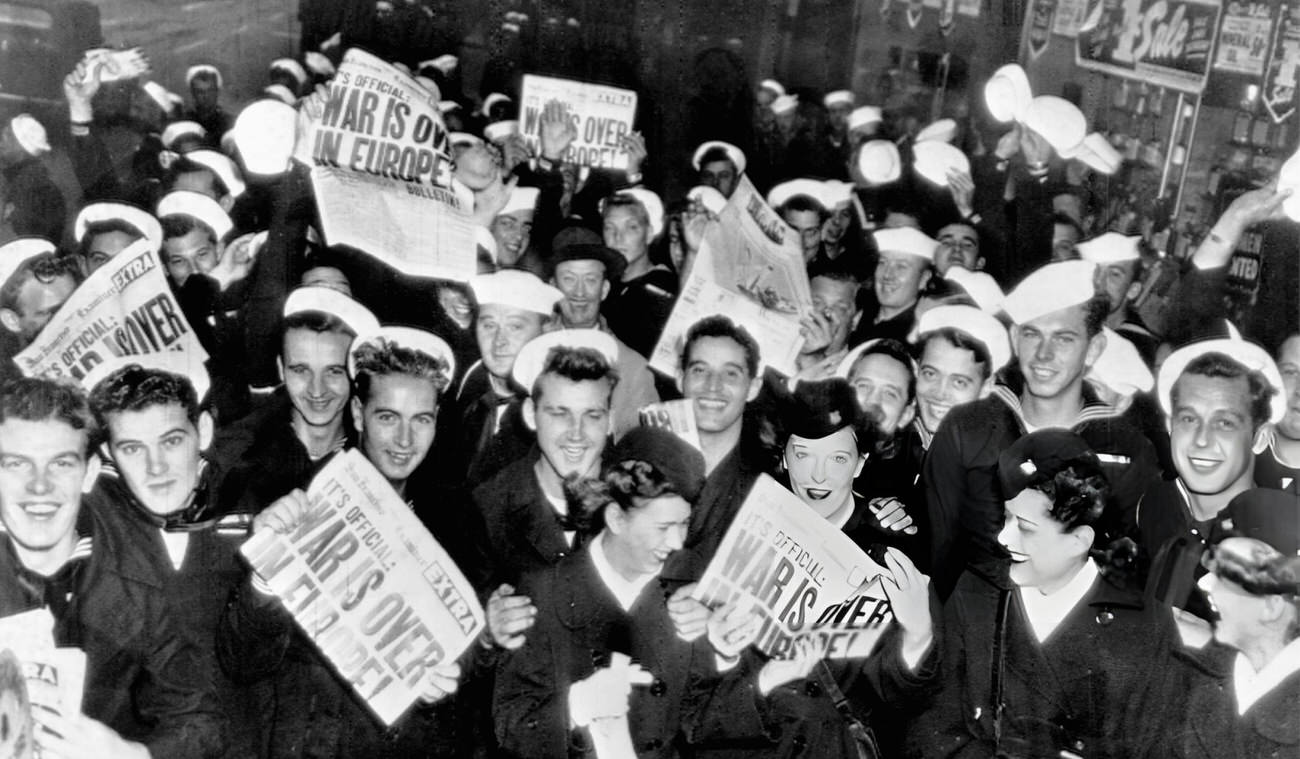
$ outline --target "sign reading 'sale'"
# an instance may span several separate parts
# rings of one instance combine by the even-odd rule
[[[1082,67],[1121,77],[1145,81],[1153,85],[1196,93],[1204,89],[1211,62],[1211,52],[1218,27],[1220,4],[1211,0],[1098,0],[1081,27],[1076,40],[1076,61]]]

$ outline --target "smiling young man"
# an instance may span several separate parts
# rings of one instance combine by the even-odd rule
[[[930,557],[932,574],[941,597],[945,597],[965,566],[994,579],[1006,573],[1006,554],[995,538],[1001,525],[1002,505],[996,482],[996,456],[1024,433],[1052,426],[1078,432],[1098,455],[1111,485],[1113,506],[1103,517],[1108,530],[1118,525],[1127,533],[1134,532],[1136,503],[1156,472],[1155,450],[1137,428],[1120,416],[1120,410],[1100,401],[1082,379],[1103,349],[1102,323],[1109,310],[1107,299],[1094,289],[1092,263],[1073,261],[1047,265],[1030,274],[1007,298],[1003,306],[1013,322],[1011,335],[1017,363],[996,381],[988,397],[951,409],[935,434],[923,467],[931,532]]]
[[[214,757],[222,751],[222,731],[209,681],[194,643],[178,629],[177,611],[168,600],[163,569],[137,548],[136,527],[119,504],[84,497],[99,471],[99,460],[92,452],[99,433],[83,393],[74,387],[49,380],[24,378],[3,384],[0,394],[0,617],[44,607],[53,615],[56,645],[80,647],[87,655],[86,679],[80,713],[41,714],[36,718],[56,735],[40,730],[37,742],[47,752],[72,759],[180,756]]]
[[[940,243],[916,229],[907,227],[878,230],[874,235],[878,256],[874,277],[874,293],[877,304],[877,312],[861,320],[849,341],[853,346],[874,338],[890,338],[906,342],[914,327],[916,320],[916,306],[921,293],[933,274],[933,262]]]

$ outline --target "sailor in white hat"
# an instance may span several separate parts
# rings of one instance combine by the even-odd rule
[[[657,193],[637,187],[619,191],[601,202],[604,244],[619,252],[627,261],[621,283],[613,283],[613,290],[605,305],[605,314],[610,327],[621,340],[645,357],[649,356],[670,313],[678,283],[676,274],[663,265],[653,262],[650,257],[650,245],[663,233],[665,225],[664,206]]]
[[[740,175],[744,173],[747,166],[746,156],[737,146],[721,141],[714,140],[704,142],[696,148],[692,158],[692,166],[696,170],[699,184],[714,188],[726,198],[730,197],[735,188]]]
[[[45,239],[33,237],[20,237],[0,247],[0,324],[16,338],[20,348],[31,344],[71,295],[82,279],[80,266],[75,256],[58,256],[55,246]]]
[[[867,105],[858,107],[851,111],[846,122],[851,144],[857,145],[876,138],[883,122],[883,114],[882,109],[876,106]]]
[[[150,248],[156,252],[160,250],[163,236],[160,223],[154,216],[143,209],[130,204],[110,201],[101,201],[88,204],[79,213],[74,222],[74,236],[79,246],[78,250],[87,274],[93,272],[134,242],[143,238],[149,241]]]
[[[239,114],[230,133],[241,164],[248,173],[261,176],[274,176],[286,172],[296,143],[296,123],[297,111],[290,105],[277,100],[263,99],[249,104]]]
[[[1112,232],[1108,232],[1080,243],[1076,247],[1080,258],[1095,265],[1095,285],[1098,291],[1106,294],[1110,301],[1110,311],[1105,324],[1131,341],[1148,364],[1153,364],[1159,340],[1144,324],[1131,306],[1142,292],[1145,267],[1142,251],[1142,238],[1138,236],[1127,236]]]
[[[918,331],[920,336],[916,383],[917,417],[922,444],[926,449],[940,423],[953,407],[987,396],[993,389],[995,374],[1011,360],[1011,347],[1006,327],[991,315],[973,306],[961,305],[941,305],[926,311],[919,320]]]
[[[1118,408],[1128,408],[1137,392],[1148,393],[1154,388],[1155,378],[1151,370],[1132,342],[1108,327],[1103,327],[1106,344],[1101,354],[1085,376],[1087,382],[1102,400]]]
[[[498,121],[506,119],[513,103],[513,99],[502,93],[494,92],[485,96],[480,109],[480,114],[489,121]]]
[[[237,198],[245,192],[246,187],[239,169],[232,160],[222,153],[201,147],[188,152],[174,160],[168,168],[165,184],[170,190],[188,190],[201,193],[214,199],[229,214]]]
[[[279,58],[272,61],[268,68],[269,85],[282,85],[290,91],[295,99],[302,94],[304,88],[310,80],[306,70],[298,61],[292,58]]]
[[[756,98],[759,106],[765,108],[771,105],[775,98],[782,96],[786,94],[785,88],[777,81],[773,79],[764,79],[759,85],[756,92]]]
[[[224,79],[219,69],[211,64],[198,64],[189,67],[186,71],[185,80],[191,96],[191,104],[184,114],[184,118],[200,124],[210,139],[206,144],[216,147],[216,142],[231,126],[231,118],[219,103]]]
[[[766,202],[798,233],[804,264],[812,262],[822,251],[822,227],[830,216],[831,207],[826,198],[826,186],[819,180],[803,178],[788,181],[777,185],[770,190]]]
[[[226,239],[233,228],[233,223],[224,209],[208,195],[188,190],[176,190],[163,197],[159,202],[156,213],[163,229],[162,257],[170,278],[180,288],[192,274],[209,274],[220,262],[225,250]]]
[[[51,150],[46,132],[40,121],[27,113],[15,115],[0,127],[0,170],[4,170],[7,189],[6,196],[0,199],[0,204],[9,203],[8,221],[15,234],[39,236],[54,240],[62,239],[67,209],[63,194],[40,158]]]
[[[531,234],[539,193],[538,188],[514,186],[510,191],[507,201],[491,222],[489,229],[496,243],[496,264],[501,267],[515,267],[529,249],[531,241]]]
[[[916,229],[909,227],[879,229],[873,234],[878,254],[873,286],[878,307],[872,318],[862,320],[852,339],[853,344],[864,342],[869,339],[886,337],[906,342],[916,323],[916,307],[921,293],[933,274],[933,261],[938,248],[938,242]]]
[[[823,98],[823,104],[827,109],[830,128],[830,142],[843,157],[847,160],[853,146],[849,139],[848,128],[849,117],[854,108],[856,100],[854,93],[846,89],[840,89],[826,93]]]

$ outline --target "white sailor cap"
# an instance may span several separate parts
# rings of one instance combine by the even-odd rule
[[[851,91],[844,89],[830,91],[823,98],[823,103],[825,107],[830,108],[838,106],[852,106],[855,102],[855,96]]]
[[[291,75],[297,80],[299,87],[309,81],[309,77],[303,66],[297,61],[291,58],[280,58],[272,61],[267,69],[271,72],[282,71]]]
[[[1130,397],[1136,393],[1149,391],[1154,387],[1155,379],[1151,371],[1132,342],[1107,327],[1103,327],[1102,332],[1105,336],[1106,342],[1101,354],[1087,372],[1086,377],[1101,384],[1119,395]]]
[[[353,331],[355,335],[370,334],[375,333],[380,327],[380,323],[370,310],[352,298],[330,287],[318,286],[301,286],[291,291],[285,301],[282,312],[283,317],[305,312],[318,312],[335,316]]]
[[[143,369],[163,372],[183,378],[194,387],[198,401],[202,403],[210,388],[210,377],[202,355],[197,355],[181,350],[166,350],[157,352],[111,356],[91,369],[81,380],[81,385],[88,393],[112,374],[128,366],[137,365]]]
[[[515,186],[511,190],[504,207],[498,212],[497,216],[526,211],[535,211],[537,202],[540,192],[537,187],[525,187]]]
[[[294,106],[296,105],[298,98],[288,87],[282,84],[272,84],[263,88],[262,93],[265,97],[270,98],[287,105]]]
[[[823,198],[829,211],[851,203],[854,186],[852,183],[839,180],[827,180],[823,183]]]
[[[264,99],[252,103],[243,109],[236,119],[230,133],[244,167],[249,173],[261,175],[277,175],[286,171],[295,146],[297,112],[292,106],[277,100]]]
[[[164,148],[174,150],[175,144],[180,138],[191,135],[201,139],[206,137],[206,130],[199,123],[189,120],[173,121],[165,127],[160,136],[160,140]]]
[[[203,75],[212,76],[215,80],[218,88],[223,87],[223,78],[219,69],[213,65],[209,64],[197,64],[189,67],[186,72],[185,79],[187,86],[192,86],[193,80],[197,77]]]
[[[78,214],[74,223],[74,237],[78,243],[83,242],[89,226],[109,221],[120,221],[136,229],[149,244],[150,248],[156,253],[161,247],[162,241],[162,230],[158,219],[143,209],[133,205],[120,202],[103,201],[87,204]]]
[[[982,343],[990,355],[990,374],[995,373],[1011,360],[1012,354],[1009,336],[1006,327],[989,313],[972,306],[955,304],[937,306],[924,312],[918,322],[918,333],[923,340],[928,333],[947,328],[957,330]]]
[[[156,214],[160,220],[173,215],[186,215],[198,220],[210,228],[218,241],[223,241],[233,228],[233,223],[228,215],[215,200],[204,194],[187,190],[176,190],[166,195],[159,201]]]
[[[873,124],[878,124],[882,122],[883,118],[883,113],[881,107],[869,106],[861,106],[855,109],[850,113],[848,121],[848,128],[850,131]]]
[[[702,159],[707,152],[714,149],[721,149],[735,166],[737,173],[743,173],[747,166],[747,160],[745,154],[735,145],[722,141],[713,140],[704,142],[697,147],[692,158],[692,166],[697,172],[701,169]]]
[[[551,350],[555,348],[590,349],[600,354],[611,367],[616,365],[618,358],[618,345],[613,336],[598,329],[562,329],[542,334],[525,344],[516,356],[512,369],[512,376],[516,383],[530,392],[537,379],[542,373]]]
[[[512,98],[502,93],[494,92],[486,96],[482,103],[481,109],[481,113],[486,116],[490,114],[492,107],[499,102],[509,103],[513,102]]]
[[[1021,325],[1047,314],[1088,302],[1097,294],[1094,285],[1094,264],[1079,259],[1047,264],[1030,273],[1004,299],[1003,308],[1015,324]]]
[[[1277,364],[1267,351],[1255,343],[1244,340],[1232,322],[1226,322],[1228,337],[1201,340],[1183,346],[1171,353],[1160,367],[1157,382],[1158,398],[1162,409],[1166,415],[1172,416],[1172,388],[1187,366],[1196,359],[1210,353],[1223,354],[1244,366],[1247,370],[1260,372],[1275,391],[1271,400],[1269,422],[1276,424],[1284,417],[1287,411],[1288,399]]]
[[[56,247],[53,243],[43,238],[35,237],[20,237],[0,246],[0,287],[4,286],[12,276],[28,262],[41,256],[56,253]]]
[[[955,264],[948,269],[943,279],[954,283],[961,287],[980,309],[990,314],[995,314],[1002,309],[1002,305],[1005,295],[998,283],[991,275],[981,271],[972,271],[959,264]]]
[[[913,167],[918,175],[939,186],[949,186],[948,173],[970,174],[970,164],[968,158],[961,150],[945,142],[928,140],[915,143],[913,150]]]
[[[185,158],[201,165],[213,171],[222,181],[232,197],[239,197],[245,192],[246,186],[233,161],[223,154],[209,149],[197,149],[184,154]]]
[[[781,115],[793,112],[798,106],[798,95],[782,94],[775,98],[770,107],[774,114]]]
[[[952,118],[943,118],[930,123],[924,127],[915,135],[914,142],[918,143],[927,141],[947,143],[951,143],[956,134],[957,124]]]
[[[335,67],[330,59],[323,54],[317,51],[307,51],[304,55],[304,61],[307,68],[314,74],[318,76],[327,78],[333,76],[336,72]]]
[[[663,232],[665,224],[664,220],[665,210],[662,201],[658,195],[652,191],[639,187],[634,187],[617,191],[615,195],[630,197],[637,201],[646,211],[650,226],[651,240],[656,239]]]
[[[448,75],[455,69],[459,62],[458,56],[449,54],[444,54],[433,59],[419,63],[420,67],[424,67],[425,65],[429,65],[441,71],[444,75]]]
[[[488,142],[495,143],[499,143],[503,141],[508,137],[519,132],[519,121],[511,119],[495,122],[487,125],[483,131],[484,137]]]
[[[687,198],[702,205],[706,210],[715,215],[720,214],[725,207],[728,201],[715,187],[700,185],[691,189],[687,194]]]
[[[461,105],[457,101],[451,100],[441,100],[437,103],[437,107],[440,113],[444,115],[454,110],[460,109]]]
[[[432,333],[414,328],[398,326],[382,326],[372,332],[359,334],[353,341],[349,349],[347,367],[349,376],[355,379],[357,375],[356,366],[358,352],[363,345],[385,343],[397,347],[422,353],[438,361],[444,362],[447,366],[446,373],[448,380],[455,374],[456,364],[454,354],[446,342]]]
[[[934,256],[940,243],[934,239],[912,227],[877,229],[873,234],[877,250],[881,252],[892,252],[908,254],[933,262]]]
[[[24,151],[33,156],[39,156],[51,151],[45,128],[36,118],[26,113],[15,115],[9,122],[10,128],[17,141]]]
[[[507,269],[495,273],[479,275],[470,278],[469,285],[479,305],[490,304],[499,304],[544,315],[549,315],[558,301],[564,296],[559,290],[545,283],[535,275],[528,271]]]
[[[861,146],[858,153],[857,168],[867,182],[873,185],[881,185],[896,181],[901,177],[902,161],[897,145],[892,140],[871,140]]]
[[[759,84],[760,89],[765,89],[771,91],[777,96],[781,96],[786,94],[785,89],[781,83],[773,79],[765,79]]]
[[[770,190],[766,199],[769,206],[779,208],[792,198],[798,196],[807,196],[829,211],[831,207],[826,200],[826,189],[823,181],[807,178],[800,178],[781,183],[775,186]]]
[[[1142,236],[1127,236],[1112,232],[1106,232],[1100,236],[1078,243],[1076,247],[1082,260],[1099,265],[1110,265],[1139,259],[1141,255],[1139,245]]]

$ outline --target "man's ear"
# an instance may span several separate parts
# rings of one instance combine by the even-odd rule
[[[236,200],[233,195],[227,194],[218,200],[218,205],[228,214],[230,213]]]
[[[978,398],[986,398],[992,391],[995,384],[996,372],[991,372],[989,377],[981,384]]]
[[[756,399],[763,386],[763,376],[760,370],[760,374],[751,381],[749,389],[746,396],[746,403],[752,402]]]
[[[924,292],[927,285],[934,273],[933,266],[928,266],[922,273],[919,279],[918,288],[918,296],[919,298],[919,293]]]
[[[102,468],[102,461],[97,453],[92,453],[87,460],[86,472],[82,484],[82,493],[89,493],[92,489]]]
[[[211,445],[214,434],[214,420],[209,412],[205,411],[200,414],[198,421],[199,445],[200,450],[205,450]]]
[[[350,403],[352,416],[354,427],[358,433],[362,433],[364,426],[363,405],[358,397],[352,396]]]
[[[532,398],[528,397],[523,402],[521,409],[524,421],[529,430],[536,432],[537,428],[536,421],[536,409],[535,404]]]
[[[977,271],[983,271],[986,265],[986,259],[982,256],[978,256],[976,261],[974,264],[974,269]]]
[[[607,279],[603,279],[602,282],[603,282],[600,297],[600,301],[603,302],[607,297],[611,291],[612,287],[611,282]]]
[[[898,425],[897,430],[901,431],[907,427],[913,420],[916,414],[916,399],[914,398],[904,409],[901,414]]]
[[[859,308],[855,313],[851,319],[848,332],[851,336],[858,326],[863,316],[863,311]]]
[[[1105,348],[1107,341],[1104,332],[1099,332],[1091,338],[1090,337],[1085,360],[1085,366],[1090,368],[1098,359]]]
[[[21,327],[18,314],[12,310],[5,308],[0,308],[0,324],[7,330],[14,333],[20,333]]]
[[[282,356],[276,356],[276,363],[278,378],[281,383],[285,382],[284,381],[284,369],[283,360]]]
[[[1133,302],[1142,292],[1143,284],[1141,281],[1135,280],[1130,285],[1125,294],[1125,302]]]

